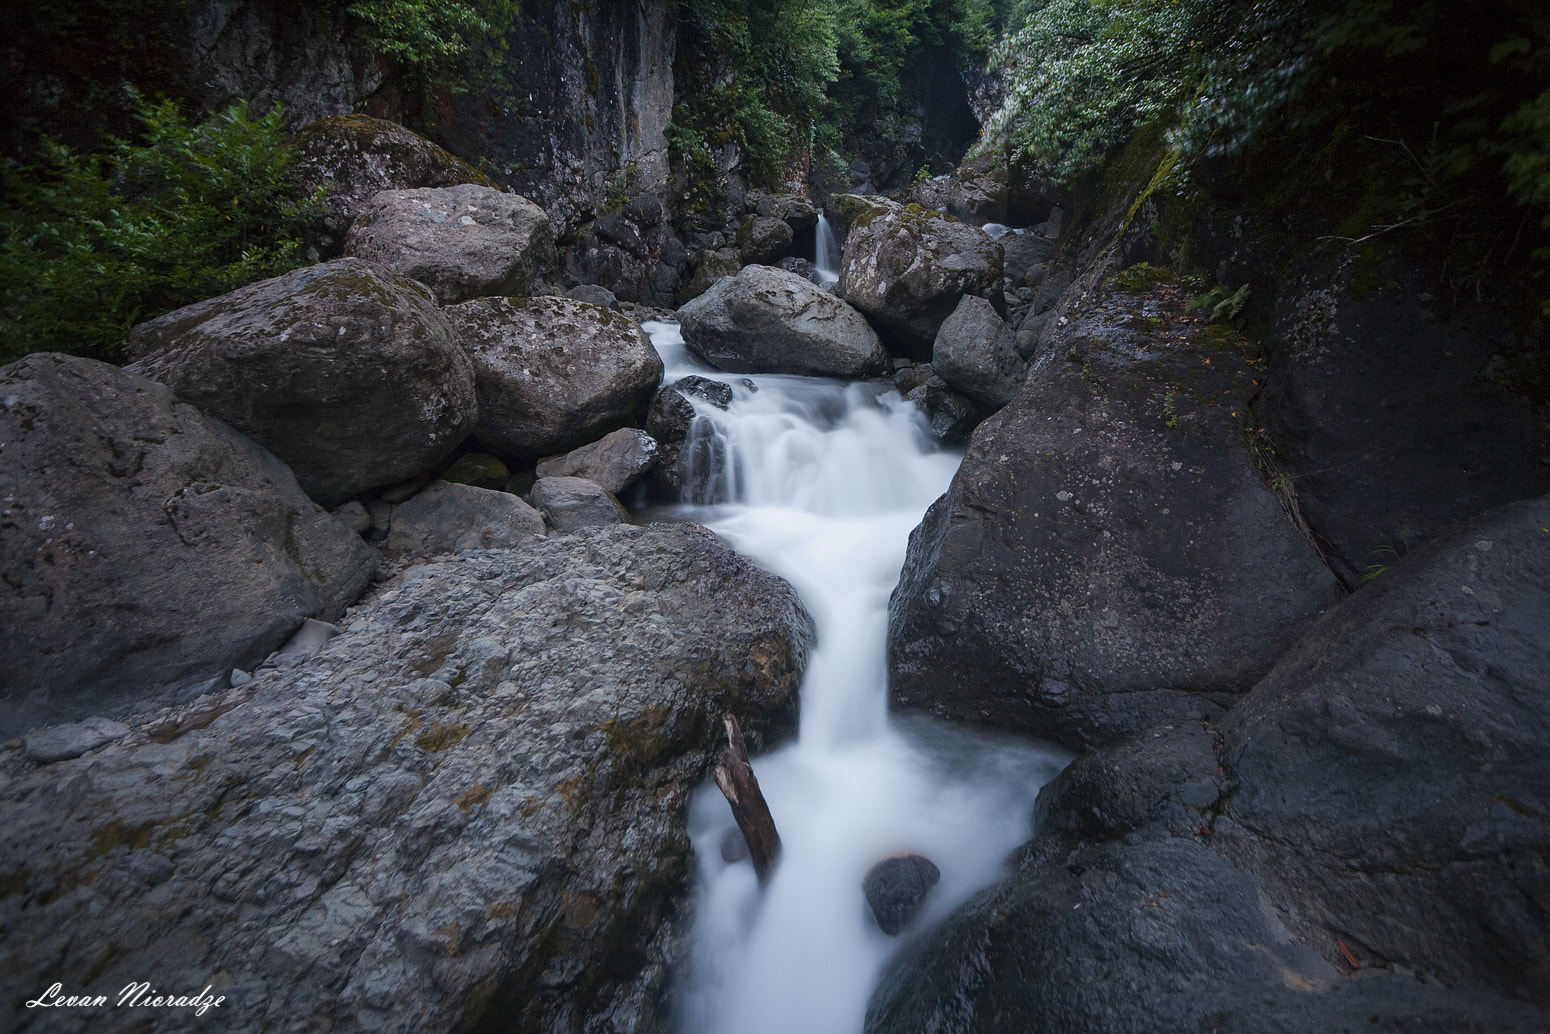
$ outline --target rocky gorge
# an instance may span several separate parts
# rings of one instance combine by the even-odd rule
[[[534,7],[502,36],[505,78],[439,94],[353,36],[339,4],[288,22],[259,4],[195,4],[194,95],[283,98],[293,110],[296,182],[319,203],[301,266],[136,322],[113,363],[58,345],[0,366],[0,1009],[6,1029],[679,1032],[1258,1031],[1540,1031],[1550,1024],[1550,417],[1540,386],[1544,329],[1513,283],[1446,294],[1454,254],[1392,235],[1358,249],[1312,201],[1294,218],[1213,165],[1176,192],[1159,190],[1178,156],[1143,132],[1076,187],[995,147],[951,152],[946,175],[871,175],[912,148],[954,137],[922,105],[913,143],[855,135],[849,176],[796,160],[770,176],[733,140],[687,158],[684,51],[704,28],[666,4]],[[773,878],[756,880],[743,837],[713,784],[729,713],[739,720],[784,845]],[[213,1010],[49,1007],[59,995],[108,995],[146,979],[165,994],[221,997]],[[980,104],[994,84],[940,69],[919,79]],[[36,91],[15,110],[54,118]]]

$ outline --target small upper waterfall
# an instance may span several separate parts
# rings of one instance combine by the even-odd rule
[[[913,404],[880,385],[789,376],[724,374],[699,364],[685,349],[675,324],[647,323],[645,328],[665,361],[668,383],[691,372],[730,383],[734,397],[726,411],[700,401],[687,455],[714,466],[695,478],[705,505],[680,507],[680,514],[706,524],[746,555],[791,581],[815,618],[819,636],[802,687],[800,731],[797,740],[754,763],[784,845],[776,873],[762,893],[748,861],[724,861],[721,844],[736,828],[728,805],[713,785],[702,789],[691,807],[690,830],[698,865],[698,895],[691,969],[678,987],[682,1034],[859,1034],[876,978],[904,939],[883,935],[868,914],[861,883],[870,866],[891,855],[912,850],[933,859],[942,873],[913,929],[935,920],[1000,875],[1004,857],[1027,837],[1032,801],[1065,759],[1028,744],[917,719],[899,723],[887,715],[885,646],[888,598],[898,578],[910,532],[950,481],[961,457],[934,447]]]
[[[815,255],[814,268],[823,283],[833,283],[839,281],[838,264],[840,257],[840,250],[835,236],[821,208],[817,216],[817,224],[815,234]]]

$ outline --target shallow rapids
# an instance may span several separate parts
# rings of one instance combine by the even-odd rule
[[[942,877],[909,930],[921,930],[1000,875],[1006,855],[1026,838],[1033,797],[1065,760],[1052,751],[917,719],[891,720],[887,712],[885,649],[888,598],[899,576],[910,532],[951,480],[960,456],[934,447],[913,404],[876,386],[791,376],[721,374],[689,355],[674,323],[647,323],[645,327],[666,365],[666,384],[692,373],[732,384],[735,397],[726,412],[698,402],[695,432],[714,446],[691,452],[713,466],[697,479],[703,497],[723,502],[677,507],[673,514],[706,524],[745,555],[790,581],[817,622],[818,637],[803,685],[798,740],[753,763],[784,845],[777,871],[762,895],[749,862],[724,862],[721,843],[736,823],[715,786],[702,787],[691,808],[690,831],[699,870],[691,967],[677,993],[683,1034],[860,1034],[869,997],[882,968],[908,937],[888,938],[871,921],[861,888],[866,870],[889,855],[913,850],[938,865]]]

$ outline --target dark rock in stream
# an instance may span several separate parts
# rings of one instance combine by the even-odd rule
[[[934,863],[921,855],[907,854],[886,859],[872,867],[863,880],[863,891],[869,908],[880,929],[890,936],[897,936],[916,915],[923,900],[940,879],[940,871]]]
[[[847,212],[851,227],[844,245],[840,271],[840,294],[875,324],[892,354],[928,360],[938,330],[966,293],[982,296],[999,305],[1002,283],[1003,254],[1001,246],[977,227],[947,219],[939,213],[876,198],[843,195],[834,201]]]
[[[72,992],[116,995],[131,980],[191,994],[209,982],[227,999],[214,1018],[219,1030],[334,1031],[513,1029],[557,1031],[660,1029],[691,876],[686,808],[722,747],[721,713],[736,712],[758,751],[795,727],[798,686],[814,627],[792,590],[697,525],[661,524],[646,528],[618,526],[411,568],[345,619],[346,630],[309,658],[282,658],[243,684],[178,710],[125,717],[130,733],[82,758],[37,767],[15,750],[0,752],[0,963],[10,987],[40,991],[61,979]],[[52,1010],[50,1031],[142,1031],[146,1010]],[[0,1001],[0,1030],[38,1023],[17,992]]]
[[[718,280],[708,291],[684,305],[678,313],[686,347],[718,369],[738,373],[780,373],[860,379],[880,374],[888,368],[888,357],[878,337],[864,317],[852,307],[801,276],[776,267],[755,265],[742,268],[734,278]]]
[[[1062,327],[1058,344],[1043,355],[1017,398],[978,427],[948,493],[933,504],[912,537],[900,582],[890,602],[889,657],[892,702],[944,718],[1042,736],[1074,748],[1115,741],[1169,719],[1212,716],[1264,674],[1310,620],[1337,598],[1337,583],[1266,485],[1246,449],[1239,407],[1251,391],[1254,370],[1233,339],[1185,312],[1188,293],[1174,287],[1139,294],[1113,289]]]
[[[116,718],[132,710],[184,700],[200,692],[200,685],[234,667],[259,662],[309,617],[335,618],[365,587],[376,564],[369,546],[305,495],[288,469],[274,455],[176,398],[166,386],[94,360],[39,352],[0,369],[0,632],[0,738],[37,726],[97,716]]]
[[[1550,1029],[1550,948],[1546,910],[1550,727],[1550,496],[1500,509],[1412,554],[1324,615],[1220,724],[1179,721],[1083,756],[1041,791],[1036,809],[1034,839],[1019,853],[1015,875],[972,900],[892,963],[870,1005],[867,1034],[1082,1030],[1099,1034],[1211,1029],[1318,1034],[1337,1030],[1530,1032]]]

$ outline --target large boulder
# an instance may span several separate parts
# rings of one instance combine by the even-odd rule
[[[1303,515],[1327,547],[1333,564],[1350,584],[1455,523],[1496,505],[1550,491],[1550,438],[1544,420],[1526,396],[1536,393],[1531,357],[1518,364],[1510,356],[1527,355],[1501,310],[1467,301],[1449,316],[1432,294],[1445,275],[1396,260],[1372,268],[1353,257],[1337,262],[1321,257],[1302,264],[1279,284],[1267,338],[1266,388],[1253,405],[1286,473],[1294,482]]]
[[[475,404],[473,369],[425,287],[405,277],[381,271],[358,259],[342,259],[294,271],[181,309],[134,327],[129,344],[137,359],[126,369],[167,385],[185,401],[222,420],[265,447],[290,466],[308,495],[330,507],[364,490],[401,481],[433,466],[453,450],[473,427]]]
[[[486,1025],[538,1030],[657,1029],[667,1022],[669,969],[679,960],[693,870],[685,812],[724,744],[719,715],[736,713],[760,750],[791,730],[812,625],[792,590],[695,525],[610,528],[412,568],[348,618],[345,631],[309,657],[283,657],[242,685],[180,710],[125,718],[131,733],[85,758],[36,768],[8,750],[0,799],[0,929],[0,961],[9,985],[37,994],[61,979],[71,992],[116,995],[126,984],[150,979],[162,994],[194,994],[209,983],[225,1002],[202,1019],[231,1030],[471,1030]],[[79,1010],[83,1030],[142,1030],[146,1009]],[[35,1017],[18,992],[0,1001],[0,1029],[19,1029]]]
[[[694,273],[682,291],[680,301],[685,301],[697,297],[707,291],[721,278],[735,276],[743,265],[742,258],[736,247],[701,251],[694,260]]]
[[[1545,907],[1550,844],[1550,592],[1550,495],[1504,507],[1443,537],[1389,568],[1320,620],[1222,724],[1223,763],[1235,789],[1224,811],[1245,834],[1225,842],[1228,856],[1259,873],[1276,896],[1294,901],[1304,928],[1337,932],[1362,955],[1433,973],[1448,984],[1482,984],[1550,1006],[1550,928]]]
[[[737,247],[746,262],[763,265],[772,265],[789,252],[793,241],[792,227],[785,220],[774,217],[754,216],[745,220],[739,228],[737,235]]]
[[[945,382],[988,410],[995,410],[1010,401],[1023,386],[1026,376],[1026,366],[1018,351],[1016,333],[984,298],[967,294],[939,330],[933,348],[931,365],[934,372]]]
[[[637,481],[657,464],[659,449],[656,440],[647,432],[633,428],[621,428],[594,442],[566,454],[541,461],[536,468],[537,477],[582,477],[593,481],[617,496]]]
[[[477,438],[502,456],[529,462],[589,444],[612,430],[641,422],[662,376],[663,363],[638,324],[627,315],[567,298],[543,297],[530,299],[492,298],[475,300],[443,310],[473,362],[478,400]]]
[[[689,349],[723,371],[746,373],[786,373],[859,379],[884,373],[889,359],[878,337],[859,312],[801,276],[773,266],[746,266],[733,278],[721,280],[679,310],[683,338]]]
[[[995,302],[1002,296],[1003,248],[977,227],[959,222],[919,206],[875,203],[869,207],[847,201],[848,209],[857,212],[844,243],[840,272],[840,294],[869,318],[894,353],[918,359],[929,359],[937,332],[965,294],[975,294]]]
[[[302,127],[291,142],[297,159],[292,176],[309,193],[324,189],[322,230],[317,243],[325,257],[337,254],[357,214],[381,191],[453,186],[468,183],[496,187],[484,173],[429,140],[396,123],[360,114],[346,114],[325,118]]]
[[[393,510],[390,528],[385,544],[389,550],[423,556],[445,553],[465,553],[472,550],[509,548],[546,530],[542,517],[519,497],[505,492],[436,480],[422,491]]]
[[[554,243],[547,214],[540,207],[523,197],[476,184],[462,184],[454,187],[382,191],[360,210],[345,239],[344,254],[359,257],[383,269],[415,279],[431,289],[440,303],[449,304],[483,296],[517,296],[529,294],[536,282],[552,273],[555,263]]]
[[[89,359],[38,353],[0,369],[0,652],[0,738],[39,724],[122,714],[151,702],[169,702],[230,669],[262,660],[309,616],[335,617],[361,592],[376,565],[369,547],[303,493],[289,470],[264,449],[179,400],[165,386]]]
[[[1404,559],[1322,617],[1221,724],[1178,722],[1083,756],[1040,792],[1033,841],[1019,854],[1015,876],[966,905],[891,967],[874,998],[866,1029],[873,1034],[913,1031],[1239,1029],[1316,1033],[1336,1029],[1539,1031],[1550,1025],[1544,909],[1547,780],[1543,760],[1550,740],[1550,496],[1498,510]]]
[[[1241,404],[1251,395],[1255,373],[1230,331],[1185,312],[1188,291],[1157,285],[1142,296],[1113,288],[1064,325],[1059,343],[1036,365],[1022,394],[978,427],[951,486],[912,535],[903,572],[890,604],[889,661],[892,700],[947,718],[1041,735],[1074,747],[1112,741],[1166,719],[1210,715],[1255,684],[1312,618],[1337,599],[1338,584],[1257,470],[1244,441]]]
[[[939,209],[967,223],[978,226],[990,223],[1004,223],[1009,213],[1009,176],[1007,164],[1002,156],[982,155],[963,162],[948,175],[925,180],[912,186],[909,193],[911,198],[926,208]]]
[[[569,533],[588,527],[628,522],[628,514],[614,496],[597,482],[578,477],[551,476],[538,478],[533,487],[531,495],[534,503],[549,526],[562,533]]]

